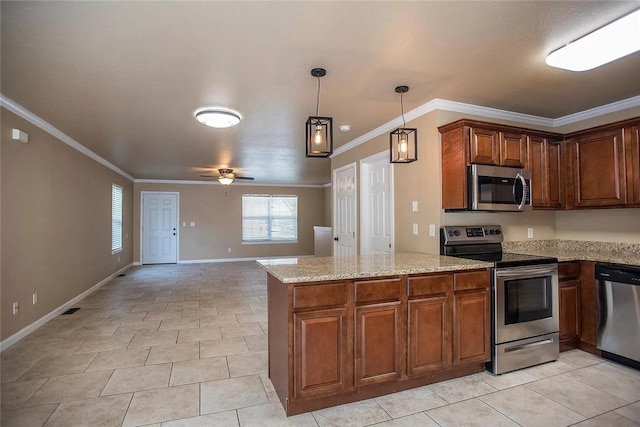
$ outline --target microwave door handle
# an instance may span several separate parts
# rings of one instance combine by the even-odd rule
[[[526,202],[527,187],[526,180],[520,173],[516,173],[516,179],[518,179],[521,181],[523,190],[521,203],[518,205],[518,209],[521,210]],[[514,196],[514,202],[515,200],[515,193],[516,187],[514,182],[513,190]]]

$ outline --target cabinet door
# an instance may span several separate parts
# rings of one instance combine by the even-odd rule
[[[579,296],[579,290],[580,280],[571,280],[559,283],[559,337],[561,345],[565,344],[568,348],[575,347],[579,334],[580,313]]]
[[[640,125],[636,126],[632,126],[630,130],[630,149],[628,155],[631,165],[628,171],[630,178],[629,182],[631,183],[630,196],[630,203],[636,206],[640,206]]]
[[[500,135],[498,131],[479,128],[470,128],[470,163],[493,165],[500,165]]]
[[[401,301],[356,307],[355,376],[356,386],[380,382],[400,378],[402,369],[401,308]]]
[[[531,172],[532,176],[531,181],[531,193],[532,203],[534,208],[542,208],[547,207],[547,203],[546,190],[548,187],[546,169],[546,155],[545,151],[546,139],[539,137],[534,137],[530,136],[528,139],[528,162],[527,167]]]
[[[526,139],[523,134],[517,133],[501,132],[500,137],[500,164],[503,166],[524,168],[527,163]]]
[[[451,296],[441,296],[408,301],[408,375],[411,376],[450,368],[452,364],[452,317]]]
[[[468,363],[490,361],[490,302],[488,289],[485,291],[474,291],[456,292],[454,295],[454,365],[462,365]]]
[[[347,330],[347,308],[342,308],[294,313],[294,360],[295,382],[295,397],[299,398],[337,392],[347,387],[347,346],[346,342]]]
[[[562,155],[562,143],[558,141],[547,141],[545,146],[546,150],[545,156],[546,166],[546,177],[545,194],[547,195],[546,202],[546,206],[557,209],[563,209],[565,204],[564,197],[564,191],[565,181],[562,176],[564,169]]]
[[[574,194],[575,206],[580,207],[615,206],[623,206],[627,203],[626,174],[626,168],[624,160],[624,146],[621,129],[601,131],[593,134],[577,138],[573,143],[574,185]]]

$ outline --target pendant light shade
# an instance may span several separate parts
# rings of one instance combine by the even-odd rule
[[[311,70],[311,75],[317,78],[318,82],[316,109],[316,115],[308,118],[306,122],[306,157],[318,157],[325,158],[331,155],[333,151],[333,134],[332,117],[319,117],[320,77],[326,75],[326,70],[322,68],[315,68]]]
[[[404,118],[403,103],[403,94],[409,91],[409,86],[399,86],[395,88],[395,93],[400,93],[401,101],[401,113],[403,122],[403,126],[390,132],[390,163],[409,163],[417,160],[417,128],[406,128],[406,123]]]

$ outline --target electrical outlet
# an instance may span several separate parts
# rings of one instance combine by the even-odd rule
[[[38,300],[38,295],[37,293],[33,293],[32,296],[32,302],[34,305],[37,304]]]
[[[430,237],[434,237],[436,235],[436,231],[435,224],[430,224],[429,227],[429,235]]]
[[[412,201],[412,212],[418,212],[418,201]]]
[[[192,221],[191,223],[190,221],[190,227],[195,227],[196,225],[196,223]]]
[[[119,255],[117,258],[117,262],[120,262],[121,261],[121,257]]]
[[[18,302],[14,302],[12,306],[13,311],[13,315],[14,315],[18,314],[19,308]]]
[[[534,229],[531,227],[529,227],[527,231],[527,236],[530,240],[531,239],[534,237]]]
[[[413,233],[413,235],[418,235],[418,224],[416,223],[414,223],[412,227]]]
[[[228,248],[228,253],[231,253],[231,247]]]

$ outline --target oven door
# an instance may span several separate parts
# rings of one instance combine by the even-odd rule
[[[558,301],[558,279],[557,264],[546,264],[542,265],[494,269],[493,294],[493,329],[494,343],[498,344],[551,333],[559,331]]]

